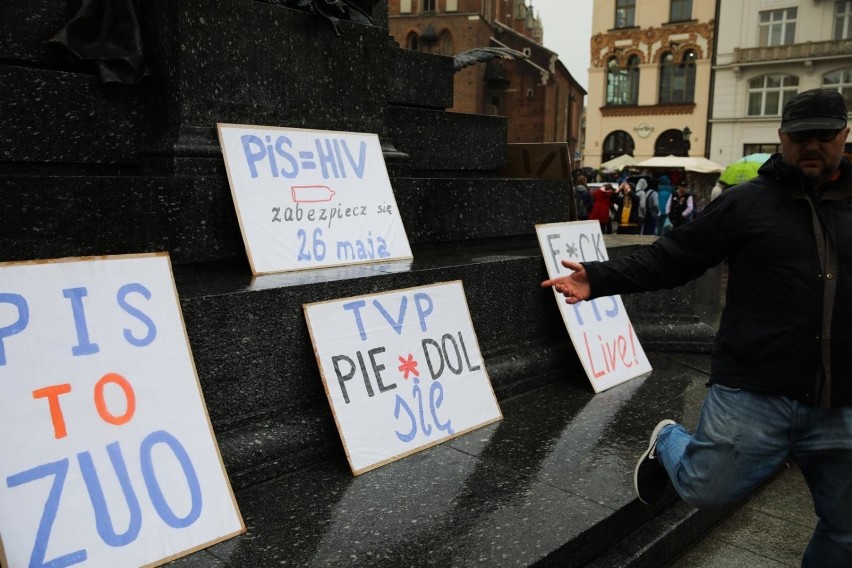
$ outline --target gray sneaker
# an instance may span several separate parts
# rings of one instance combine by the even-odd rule
[[[658,423],[651,434],[648,447],[639,459],[634,470],[634,488],[639,498],[643,503],[652,504],[658,501],[669,484],[668,474],[657,458],[655,451],[659,434],[665,426],[676,424],[673,420],[665,419]]]

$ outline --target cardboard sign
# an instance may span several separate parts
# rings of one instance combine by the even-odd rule
[[[553,291],[571,339],[593,387],[595,392],[600,392],[631,379],[639,377],[651,372],[652,368],[634,332],[620,296],[603,297],[571,305],[565,304],[563,296]],[[536,225],[536,231],[549,276],[553,278],[570,274],[569,270],[561,266],[562,259],[578,262],[609,260],[598,221],[581,221],[577,222]]]
[[[97,567],[157,565],[245,531],[213,434],[188,344],[167,254],[157,254],[0,264],[0,558],[4,567],[83,565]]]
[[[506,145],[507,153],[507,162],[500,174],[507,177],[514,177],[570,180],[573,169],[570,157],[570,149],[567,141],[558,143],[510,143]]]
[[[411,258],[412,254],[395,200],[377,134],[368,134],[226,124],[219,123],[218,130],[231,189],[251,267],[254,274],[352,264],[384,262]]]
[[[325,388],[353,474],[357,475],[500,419],[501,413],[483,363],[460,281],[436,285],[305,305],[304,310]]]

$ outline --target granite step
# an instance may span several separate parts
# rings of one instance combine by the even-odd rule
[[[249,533],[175,561],[180,566],[488,566],[594,566],[638,530],[654,542],[670,541],[656,549],[655,566],[662,566],[716,520],[685,511],[692,523],[691,531],[672,531],[671,524],[659,520],[682,508],[671,490],[659,505],[648,507],[637,500],[632,489],[632,469],[651,429],[664,415],[693,427],[705,392],[709,355],[686,356],[657,353],[649,355],[654,369],[649,377],[632,380],[595,396],[585,378],[575,373],[535,389],[500,401],[504,420],[354,478],[341,451],[324,462],[235,492]]]
[[[227,179],[224,175],[185,176],[117,175],[16,175],[0,175],[0,215],[5,221],[0,228],[0,258],[6,261],[159,251],[169,251],[174,264],[194,264],[230,261],[248,263]],[[534,234],[536,224],[568,220],[570,190],[559,180],[448,177],[439,179],[417,178],[392,178],[391,183],[409,241],[411,245]]]
[[[449,112],[441,110],[412,108],[392,105],[388,107],[388,131],[396,149],[409,155],[412,171],[419,172],[447,171],[454,172],[498,172],[506,163],[507,122],[505,117]]]
[[[284,473],[308,467],[340,450],[302,311],[302,304],[458,280],[462,281],[479,346],[499,401],[573,375],[584,376],[550,291],[538,287],[546,275],[538,244],[532,236],[495,239],[416,246],[413,261],[266,275],[252,278],[242,266],[176,266],[175,276],[187,330],[211,420],[221,445],[224,460],[235,487],[246,487]],[[714,332],[694,315],[695,288],[688,286],[678,290],[628,296],[623,299],[645,351],[680,349],[709,351]],[[611,246],[611,255],[625,254],[640,245]],[[661,324],[659,305],[665,305],[665,325]]]

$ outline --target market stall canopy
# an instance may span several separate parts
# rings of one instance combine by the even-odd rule
[[[624,154],[601,164],[601,169],[620,171],[623,167],[637,164],[637,160],[632,156],[628,154]]]
[[[720,165],[705,158],[701,157],[683,157],[671,155],[663,157],[661,156],[654,157],[636,164],[637,167],[658,168],[682,168],[688,171],[703,173],[715,173],[722,172],[724,168]]]

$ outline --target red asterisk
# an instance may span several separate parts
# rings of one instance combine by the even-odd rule
[[[419,376],[419,372],[417,371],[417,367],[418,363],[413,359],[413,355],[409,354],[407,360],[400,356],[398,358],[401,364],[398,368],[399,371],[404,373],[404,379],[408,379],[409,372],[414,374],[414,376]]]

